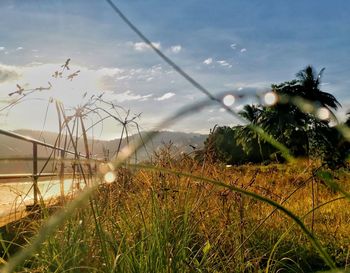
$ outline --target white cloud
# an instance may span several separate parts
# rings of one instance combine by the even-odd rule
[[[245,48],[243,48],[239,51],[242,53],[246,52],[248,50]]]
[[[237,48],[237,44],[234,43],[229,46],[234,50]]]
[[[155,65],[151,67],[150,72],[152,74],[156,74],[161,72],[162,70],[163,69],[161,64],[157,64],[159,65]]]
[[[1,46],[0,47],[0,51],[6,50],[5,49],[5,47]]]
[[[167,93],[166,93],[160,97],[159,97],[154,100],[161,101],[166,100],[171,98],[176,95],[174,94],[176,93],[169,92]]]
[[[23,50],[23,47],[20,46],[16,48],[16,51]]]
[[[220,60],[216,62],[219,63],[219,64],[224,66],[228,65],[227,61],[225,60]]]
[[[248,92],[248,90],[253,90],[257,91],[268,90],[270,85],[272,85],[268,82],[262,81],[244,81],[246,82],[240,81],[235,81],[237,82],[225,83],[224,86],[231,89],[236,89],[239,91],[243,90],[243,89],[247,90],[244,92]]]
[[[149,45],[144,42],[137,42],[133,44],[133,46],[134,50],[142,52],[152,48]],[[161,49],[161,43],[159,42],[152,42],[152,45],[158,49]]]
[[[233,108],[237,111],[242,111],[244,107],[244,104],[241,104],[236,106]]]
[[[230,64],[225,60],[220,60],[216,62],[219,63],[221,66],[230,68],[233,66]]]
[[[119,68],[111,68],[105,67],[103,68],[102,68],[98,70],[97,71],[98,74],[102,76],[106,76],[113,77],[120,74],[124,72],[124,70]]]
[[[128,90],[122,93],[106,93],[106,98],[110,100],[115,100],[119,102],[132,101],[136,100],[140,101],[144,101],[149,99],[149,98],[153,96],[152,94],[143,95],[135,94],[130,90]]]
[[[205,60],[204,59],[203,64],[210,65],[213,61],[213,59],[211,58],[209,58]]]
[[[115,78],[117,81],[129,80],[133,77],[130,75],[122,75],[120,76],[119,76]]]
[[[152,97],[154,95],[152,94],[149,94],[142,96],[143,97],[139,100],[141,101],[145,101]]]
[[[170,51],[171,49],[171,52],[176,54],[180,52],[182,50],[182,46],[180,45],[173,45],[175,46],[171,46]]]
[[[45,63],[39,62],[34,61],[29,64],[33,66],[43,65]]]
[[[221,116],[217,116],[215,117],[211,117],[207,119],[208,122],[219,121],[223,120],[222,119],[222,117]]]
[[[20,73],[16,67],[9,66],[0,64],[0,83],[3,83],[8,81],[12,81],[17,79],[20,77]]]

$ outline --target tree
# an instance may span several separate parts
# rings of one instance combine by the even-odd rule
[[[310,150],[314,148],[319,149],[319,147],[312,144],[320,145],[320,140],[325,140],[326,135],[322,135],[325,131],[324,127],[329,127],[329,121],[320,121],[312,115],[305,113],[298,107],[290,103],[284,104],[279,103],[271,107],[272,111],[264,118],[265,127],[269,132],[276,136],[278,140],[287,146],[295,156],[310,156]],[[272,85],[272,89],[279,95],[285,95],[291,97],[299,97],[317,104],[321,107],[326,107],[329,111],[334,110],[341,106],[337,99],[331,94],[320,90],[320,86],[323,73],[325,69],[323,68],[318,74],[312,66],[308,66],[296,74],[297,79],[277,85]]]
[[[250,124],[243,126],[237,126],[232,128],[226,127],[217,127],[208,138],[206,147],[214,147],[216,157],[226,162],[262,162],[272,158],[273,154],[280,162],[282,159],[280,153],[268,143],[254,130],[252,130],[252,125],[261,127],[264,131],[288,148],[291,154],[297,157],[306,157],[315,156],[331,164],[333,154],[334,156],[334,165],[339,165],[339,162],[343,162],[347,156],[349,142],[339,134],[337,128],[331,128],[328,120],[319,120],[314,116],[308,112],[303,112],[299,105],[292,104],[293,100],[286,100],[282,99],[272,106],[254,105],[246,105],[239,114],[247,120]],[[341,106],[337,99],[331,94],[321,90],[320,86],[324,68],[318,73],[310,66],[308,66],[296,74],[296,79],[278,84],[273,84],[272,89],[281,98],[288,97],[290,98],[299,97],[311,102],[321,107],[325,107],[330,111],[335,110]],[[350,126],[350,116],[345,124]],[[234,154],[242,154],[240,158],[236,158]],[[235,153],[230,152],[236,148]]]
[[[196,157],[198,158],[212,162],[218,161],[230,164],[232,163],[232,154],[242,154],[243,152],[236,144],[235,135],[233,129],[227,126],[219,127],[215,126],[211,131],[209,135],[204,144],[204,148],[202,152]]]
[[[297,90],[298,90],[297,95],[301,97],[310,101],[319,103],[322,107],[331,108],[335,110],[341,105],[333,95],[329,93],[320,90],[321,79],[325,68],[322,68],[317,74],[313,67],[309,65],[304,69],[298,72],[296,76],[300,85]]]
[[[237,143],[241,145],[247,156],[250,161],[255,162],[262,162],[271,158],[271,154],[276,150],[264,140],[260,136],[257,132],[252,130],[249,125],[245,126],[237,126]],[[260,105],[245,105],[242,111],[239,112],[240,115],[250,122],[250,124],[257,126],[261,126],[261,121],[265,113],[266,109]]]
[[[298,109],[293,105],[282,105],[278,104],[270,107],[265,107],[260,120],[260,125],[264,130],[278,141],[283,144],[289,149],[291,154],[297,157],[302,156],[307,156],[309,152],[308,140],[306,130],[307,119],[305,115]]]

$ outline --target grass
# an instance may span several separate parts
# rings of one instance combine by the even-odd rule
[[[350,202],[343,198],[339,199],[339,194],[328,187],[320,177],[314,175],[315,166],[308,166],[306,162],[282,165],[257,166],[251,165],[227,168],[223,165],[209,164],[205,166],[186,156],[178,160],[166,156],[158,158],[155,166],[173,171],[166,172],[158,169],[132,168],[118,170],[119,178],[129,177],[122,183],[101,184],[88,201],[73,212],[66,222],[47,236],[36,250],[21,264],[17,266],[16,272],[265,272],[311,272],[330,269],[303,232],[283,213],[276,211],[272,214],[273,208],[269,205],[228,189],[221,188],[192,177],[180,175],[176,171],[205,177],[247,190],[281,204],[294,190],[296,192],[283,204],[285,208],[299,216],[310,230],[314,225],[314,234],[339,268],[348,268],[350,263]],[[27,240],[41,228],[46,221],[45,217],[34,221],[27,222],[22,231],[32,230],[32,234],[22,233],[20,238]],[[350,173],[341,170],[337,172],[329,173],[345,191],[349,191]],[[310,178],[313,177],[316,187],[316,205],[327,204],[316,209],[313,221],[310,212],[313,207]],[[1,257],[6,260],[10,254]],[[264,221],[260,228],[255,228]]]

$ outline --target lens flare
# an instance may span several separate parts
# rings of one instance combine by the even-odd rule
[[[104,176],[104,178],[105,182],[110,183],[114,182],[116,178],[116,174],[115,173],[110,171],[111,172],[107,172]]]
[[[304,104],[303,102],[301,109],[302,107],[302,110],[306,113],[312,113],[314,111],[314,107],[311,103],[305,102]]]
[[[331,114],[329,110],[325,107],[322,107],[318,109],[316,113],[316,116],[321,120],[326,120],[330,119]]]
[[[226,95],[223,99],[223,103],[227,106],[231,106],[233,105],[235,101],[235,97],[233,95],[229,94],[230,95]]]
[[[264,101],[266,105],[271,106],[277,103],[278,98],[275,92],[269,92],[264,95]]]

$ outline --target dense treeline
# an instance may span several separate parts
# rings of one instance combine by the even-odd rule
[[[317,158],[334,168],[345,164],[350,151],[350,144],[340,131],[341,126],[350,126],[350,116],[343,125],[337,121],[332,111],[337,110],[341,105],[332,94],[320,90],[321,77],[324,69],[317,73],[311,66],[307,67],[296,74],[296,79],[279,84],[272,84],[272,90],[278,99],[273,105],[245,105],[243,109],[239,114],[250,123],[246,125],[215,127],[206,140],[204,149],[197,154],[200,159],[209,158],[214,161],[220,161],[229,164],[239,164],[251,162],[258,163],[276,161],[280,162],[284,161],[283,154],[269,143],[252,128],[260,127],[270,136],[285,146],[294,157]]]

